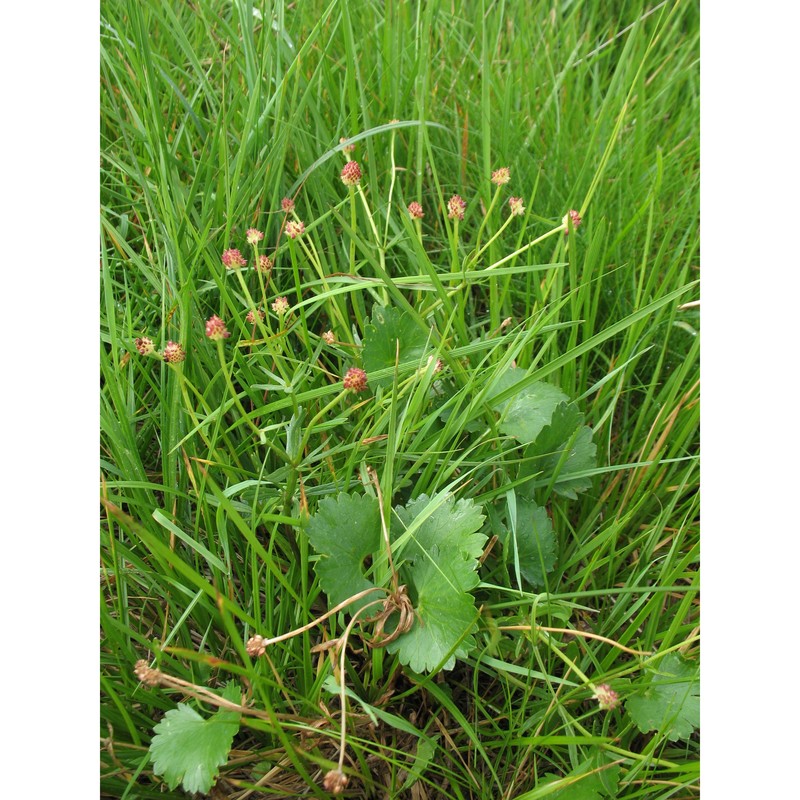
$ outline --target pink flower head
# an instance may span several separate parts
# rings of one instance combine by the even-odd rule
[[[342,147],[342,152],[346,154],[351,154],[355,149],[355,144],[351,144],[346,146]],[[339,141],[340,144],[344,144],[348,139],[345,137],[341,137]]]
[[[289,220],[286,225],[285,230],[286,235],[293,239],[294,239],[302,235],[305,231],[305,227],[302,221]]]
[[[223,252],[221,259],[224,266],[229,269],[239,268],[244,266],[248,263],[243,257],[239,250],[231,248]]]
[[[267,256],[263,254],[259,256],[257,267],[255,264],[254,268],[261,272],[268,272],[272,269],[273,265],[272,259]]]
[[[278,297],[271,305],[271,307],[278,316],[282,316],[287,313],[290,307],[287,297],[283,296],[284,297]]]
[[[214,341],[219,341],[229,337],[232,334],[227,330],[225,322],[218,315],[214,315],[206,321],[205,328],[206,337]]]
[[[602,710],[613,710],[619,703],[619,698],[616,692],[607,684],[600,684],[595,688],[594,699],[598,700],[599,708]]]
[[[252,324],[256,324],[256,319],[263,322],[265,318],[265,315],[263,311],[259,309],[248,311],[246,318],[246,322]]]
[[[367,373],[362,369],[353,367],[347,370],[343,380],[344,388],[352,390],[355,394],[366,390],[367,386]]]
[[[422,219],[424,216],[424,212],[421,204],[416,201],[412,201],[408,206],[408,213],[412,219]]]
[[[142,356],[147,356],[153,353],[155,349],[153,341],[148,337],[141,337],[136,339],[134,343],[137,350]]]
[[[580,226],[582,219],[577,210],[571,209],[562,219],[565,235],[567,235],[569,231],[568,224],[568,218],[572,221],[573,228],[576,229]]]
[[[285,213],[289,213],[293,212],[295,208],[295,204],[293,199],[287,197],[282,199],[281,204],[281,208]]]
[[[335,339],[333,332],[330,329],[322,334],[322,338],[327,344],[331,345],[334,343]]]
[[[360,165],[355,161],[348,161],[341,170],[341,180],[347,187],[359,185],[362,175]]]
[[[264,239],[264,233],[256,229],[251,228],[246,231],[246,237],[248,244],[255,245]]]
[[[523,203],[523,198],[517,197],[511,197],[508,202],[510,210],[512,216],[520,216],[524,214],[525,210]]]
[[[168,363],[176,364],[181,362],[185,359],[186,354],[182,346],[178,343],[172,341],[168,341],[163,352],[163,359]]]
[[[448,201],[447,207],[448,209],[448,217],[451,219],[463,220],[466,208],[466,202],[460,197],[462,196],[455,194]]]
[[[506,184],[510,181],[510,169],[507,167],[502,167],[492,172],[491,181],[498,186]]]

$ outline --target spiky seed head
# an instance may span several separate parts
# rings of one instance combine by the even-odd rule
[[[233,269],[245,266],[247,262],[243,257],[239,249],[232,248],[224,251],[221,258],[223,265],[229,269]]]
[[[291,213],[295,208],[295,204],[293,199],[287,197],[282,199],[281,204],[281,209],[286,213]]]
[[[287,297],[283,296],[277,298],[271,305],[271,307],[278,316],[282,316],[287,313],[290,307]]]
[[[214,315],[206,321],[205,328],[205,333],[208,338],[213,341],[220,341],[231,336],[230,332],[227,330],[225,322],[218,315]]]
[[[568,222],[569,218],[572,222],[573,229],[577,229],[583,220],[577,210],[571,209],[568,213],[564,215],[562,222],[564,229],[565,235],[568,235],[569,231]]]
[[[329,330],[322,333],[322,338],[327,344],[332,345],[335,340],[334,334],[333,334],[332,330]]]
[[[355,144],[346,145],[342,147],[342,151],[344,154],[348,154],[352,153],[355,149]],[[340,144],[344,144],[347,140],[347,137],[341,137],[339,141]]]
[[[355,186],[359,184],[362,176],[361,169],[357,161],[348,161],[341,170],[341,179],[345,186]]]
[[[251,228],[246,231],[246,237],[248,244],[255,245],[264,239],[264,233],[256,229]]]
[[[257,319],[258,320],[263,322],[265,318],[265,315],[263,311],[259,309],[248,311],[246,318],[246,322],[252,324],[256,324]]]
[[[491,181],[498,186],[506,184],[510,181],[510,169],[507,167],[502,167],[492,172]]]
[[[164,348],[163,355],[164,362],[176,364],[184,361],[186,354],[181,344],[172,341],[168,341]]]
[[[254,264],[254,268],[261,272],[267,273],[270,272],[273,266],[273,262],[272,259],[265,255],[260,255],[258,261],[257,265]]]
[[[362,369],[354,367],[347,370],[343,380],[344,388],[351,390],[355,393],[359,393],[366,390],[367,386],[367,373]]]
[[[599,708],[602,710],[613,710],[619,703],[619,698],[617,693],[607,684],[600,684],[595,688],[594,699],[598,700]]]
[[[422,219],[424,216],[424,212],[422,207],[420,203],[416,201],[412,201],[408,206],[408,213],[412,219]]]
[[[305,227],[303,221],[297,221],[291,220],[287,222],[285,230],[287,236],[292,239],[295,239],[300,236],[305,232]]]
[[[155,351],[155,346],[152,340],[148,337],[142,337],[135,339],[134,343],[137,350],[142,356],[147,356],[151,354]]]
[[[459,194],[454,194],[448,201],[447,207],[448,209],[448,217],[451,219],[463,220],[466,208],[466,204]]]
[[[525,210],[523,203],[523,198],[517,197],[511,197],[508,202],[510,210],[512,216],[520,216],[524,214]]]

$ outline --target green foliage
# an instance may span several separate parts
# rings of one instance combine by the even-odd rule
[[[543,427],[532,444],[525,449],[519,477],[534,476],[536,484],[546,481],[557,494],[577,500],[577,494],[590,489],[592,484],[591,478],[583,473],[596,467],[596,446],[592,439],[592,430],[587,426],[581,426],[584,418],[575,405],[561,402],[554,410],[548,424]],[[527,490],[531,492],[532,480]],[[527,491],[524,485],[521,491]]]
[[[553,570],[556,559],[556,538],[551,521],[545,508],[537,505],[534,501],[518,497],[515,506],[515,515],[509,530],[501,538],[507,561],[512,560],[515,567],[528,584],[536,588],[545,586],[545,575]]]
[[[456,659],[465,657],[475,645],[471,632],[477,621],[477,611],[470,593],[479,583],[478,560],[487,537],[478,531],[484,518],[472,500],[454,500],[452,496],[429,512],[432,501],[424,494],[404,507],[395,510],[405,531],[413,531],[412,537],[398,553],[403,562],[399,570],[401,582],[409,584],[418,620],[410,631],[388,645],[389,652],[398,652],[401,663],[408,664],[415,672],[428,672],[437,668],[452,669]]]
[[[699,667],[697,663],[685,660],[671,652],[658,662],[635,684],[638,688],[625,704],[625,709],[640,730],[645,733],[655,730],[660,731],[670,740],[688,739],[700,724]]]
[[[478,584],[477,561],[487,536],[477,532],[484,519],[472,500],[455,500],[451,497],[438,501],[423,495],[406,505],[395,509],[396,519],[390,530],[390,538],[398,544],[393,555],[399,566],[400,583],[408,587],[417,617],[413,627],[388,645],[389,652],[397,653],[401,661],[417,672],[428,672],[438,668],[451,669],[457,657],[465,657],[475,644],[471,633],[478,618],[471,592]],[[320,558],[315,568],[332,607],[358,592],[378,584],[365,578],[367,556],[373,565],[380,560],[381,531],[377,498],[369,496],[339,495],[336,500],[328,499],[322,501],[316,514],[310,517],[305,529]],[[367,599],[349,604],[351,613],[365,603]]]
[[[539,381],[525,384],[526,371],[520,368],[512,368],[502,375],[487,399],[491,403],[492,399],[501,393],[517,390],[509,399],[493,404],[493,408],[502,415],[499,428],[502,433],[514,437],[524,444],[535,441],[543,429],[550,421],[557,406],[568,399],[564,392],[551,384]]]
[[[645,716],[658,722],[644,737],[632,717],[649,690],[663,700],[661,678],[605,639],[652,652],[694,649],[699,612],[699,311],[696,307],[699,267],[699,14],[696,3],[478,3],[377,3],[367,0],[253,4],[106,0],[101,6],[101,579],[101,794],[157,800],[166,788],[144,753],[154,725],[175,707],[168,693],[140,686],[132,662],[155,651],[164,673],[201,686],[220,671],[246,683],[253,708],[271,713],[248,721],[248,734],[236,742],[248,755],[225,767],[225,777],[246,784],[261,764],[276,795],[323,794],[316,775],[336,760],[338,698],[326,692],[332,661],[315,646],[342,632],[339,618],[308,629],[327,601],[345,600],[362,587],[391,585],[375,500],[362,494],[366,466],[374,469],[383,488],[396,564],[420,618],[389,652],[350,639],[342,681],[377,719],[374,730],[349,716],[344,722],[349,793],[399,796],[412,774],[430,798],[519,797],[564,785],[542,785],[544,774],[566,776],[606,746],[620,761],[620,800],[697,794],[698,737],[671,739],[674,705]],[[636,687],[629,709],[604,713],[588,702],[582,674],[594,683]],[[137,353],[137,337],[181,343],[187,359],[175,365]],[[303,634],[271,643],[265,657],[243,658],[249,636],[278,637],[303,627]],[[290,242],[280,199],[291,195],[306,233]],[[369,372],[368,391],[342,393],[342,376],[355,365]],[[361,164],[362,184],[348,190],[338,176],[347,157]],[[604,639],[530,633],[531,624],[595,632]],[[212,314],[224,320],[231,338],[211,343],[203,325]],[[320,737],[305,735],[323,703],[335,721]],[[463,221],[448,220],[447,201],[456,192],[468,203]],[[221,253],[240,248],[249,268],[225,270]],[[559,221],[573,207],[584,219],[565,236]],[[500,165],[510,168],[510,184],[496,187],[489,177]],[[445,683],[426,675],[443,663],[454,667]],[[271,310],[278,296],[287,296],[292,311],[280,317]],[[511,195],[523,197],[525,214],[509,216]],[[251,269],[260,254],[273,260],[269,274]],[[265,233],[257,248],[245,236],[251,226]],[[409,202],[421,202],[424,218],[409,219]],[[357,149],[346,156],[337,143],[349,136]],[[431,354],[445,363],[434,375]]]
[[[180,784],[187,793],[208,793],[219,773],[219,768],[227,762],[233,739],[239,728],[240,713],[221,709],[206,719],[189,706],[180,702],[176,708],[168,711],[154,729],[155,734],[149,747],[150,757],[154,764],[154,773],[163,777],[170,789],[174,789]],[[237,686],[230,682],[223,691],[221,695],[231,702],[239,702],[241,694]]]
[[[544,776],[539,784],[539,789],[554,783],[566,783],[569,784],[550,793],[538,795],[555,800],[602,800],[602,798],[617,798],[617,794],[620,774],[620,768],[617,764],[611,766],[609,756],[596,749],[593,754],[567,775],[562,778],[558,776]]]
[[[425,366],[427,354],[430,348],[429,338],[409,314],[391,306],[377,306],[373,308],[370,320],[365,326],[364,333],[363,362],[371,383],[377,386],[391,386],[394,374],[373,378],[374,373],[386,369],[394,370],[396,363],[402,374],[402,368],[410,366],[418,367]]]
[[[330,606],[334,607],[348,598],[375,585],[365,577],[365,560],[379,550],[381,542],[380,514],[377,500],[371,495],[350,495],[343,493],[334,498],[325,498],[319,503],[316,513],[308,519],[305,529],[311,543],[320,556],[315,568],[323,591],[327,594]],[[367,597],[352,602],[345,609],[351,614],[375,598]]]

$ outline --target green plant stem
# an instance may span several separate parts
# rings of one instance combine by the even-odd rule
[[[259,442],[263,442],[264,438],[261,431],[249,418],[248,413],[244,408],[234,387],[225,357],[223,340],[217,340],[216,343],[219,363],[227,386],[230,392],[236,406],[251,429],[258,437]]]

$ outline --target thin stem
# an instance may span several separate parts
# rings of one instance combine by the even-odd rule
[[[349,605],[376,591],[387,592],[384,587],[371,587],[355,594],[344,600],[332,609],[303,626],[278,636],[263,640],[262,644],[266,647],[272,644],[292,638],[313,628],[340,611]]]
[[[371,466],[367,466],[367,471],[375,487],[379,505],[381,525],[388,560],[392,575],[392,590],[394,594],[398,591],[399,581],[397,572],[394,565],[388,530],[386,524],[384,507],[381,486],[376,472]]]
[[[248,413],[244,408],[234,387],[227,365],[224,352],[224,347],[221,339],[216,342],[220,366],[228,388],[231,394],[235,404],[249,426],[257,434],[260,442],[263,438],[261,430],[250,420]]]
[[[570,629],[554,628],[535,625],[512,625],[508,626],[498,626],[497,630],[520,631],[531,631],[535,630],[550,633],[559,633],[594,639],[604,642],[629,654],[641,656],[649,656],[653,654],[652,651],[642,651],[629,648],[611,639],[597,634]]]

